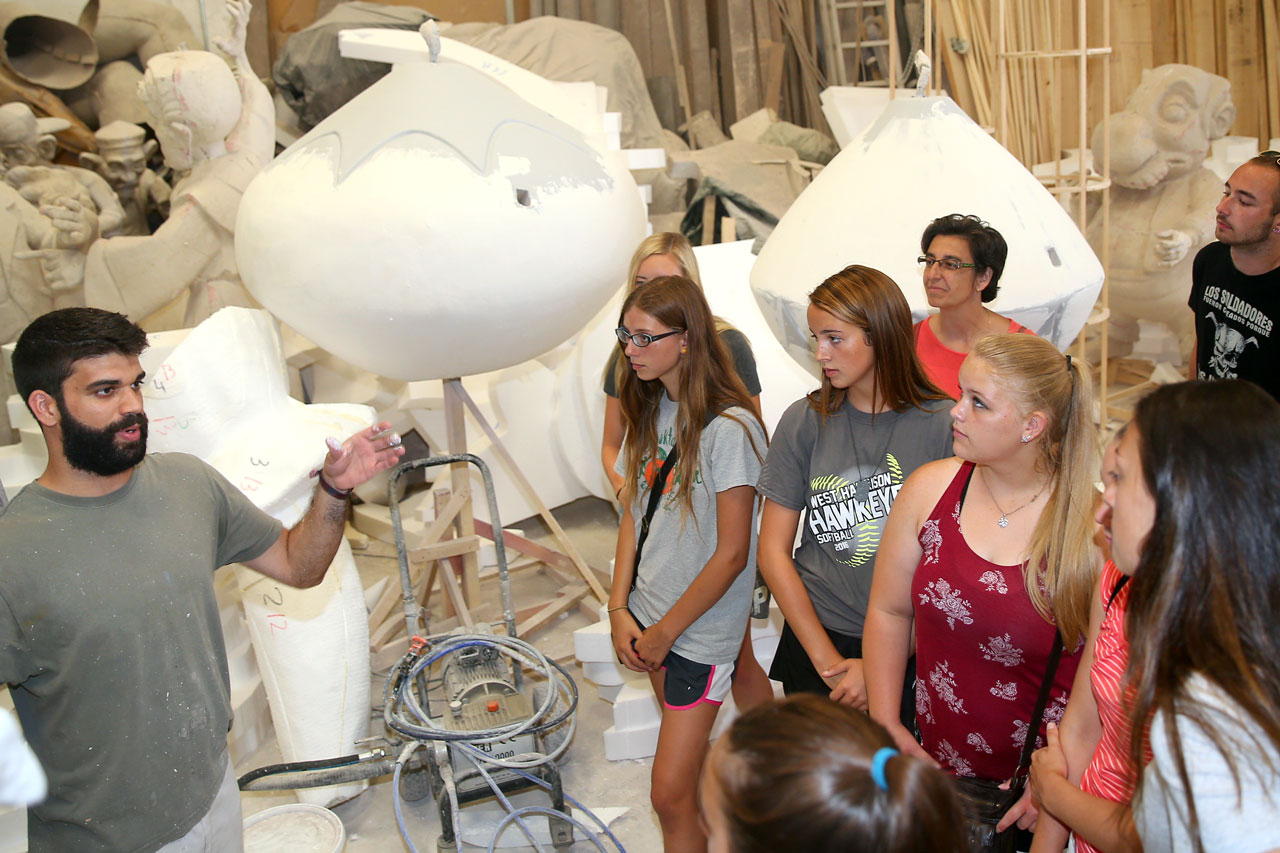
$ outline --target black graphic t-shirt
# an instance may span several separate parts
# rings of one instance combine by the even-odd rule
[[[846,404],[824,423],[804,398],[792,404],[779,421],[757,488],[764,497],[786,508],[803,512],[801,541],[793,560],[823,626],[854,638],[862,635],[875,561],[888,511],[907,477],[920,465],[952,455],[951,400],[930,402],[930,412],[914,408],[872,416]]]
[[[1247,379],[1256,383],[1280,401],[1280,343],[1274,325],[1280,317],[1280,268],[1257,276],[1241,274],[1232,263],[1229,246],[1218,241],[1204,247],[1194,260],[1189,305],[1195,315],[1197,374],[1200,379]]]

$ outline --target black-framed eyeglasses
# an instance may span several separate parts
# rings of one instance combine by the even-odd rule
[[[645,333],[631,333],[623,327],[618,327],[615,331],[620,342],[624,345],[629,342],[640,348],[644,348],[654,342],[680,333],[685,330],[679,329],[656,335],[652,335]]]
[[[932,265],[936,264],[948,271],[955,272],[965,268],[975,268],[979,265],[975,263],[966,263],[950,258],[935,258],[928,256],[918,256],[917,261],[920,266],[922,271],[928,270]]]

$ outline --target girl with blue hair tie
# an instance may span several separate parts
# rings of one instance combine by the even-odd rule
[[[863,714],[812,694],[799,694],[778,702],[767,703],[740,716],[712,748],[706,761],[699,794],[709,853],[763,853],[781,850],[803,850],[817,853],[904,853],[923,850],[951,853],[966,851],[962,809],[945,775],[924,761],[898,752],[886,730]]]

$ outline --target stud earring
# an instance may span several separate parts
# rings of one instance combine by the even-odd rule
[[[1027,444],[1032,440],[1029,436],[1025,434],[1021,436],[1021,444]]]
[[[688,350],[687,346],[683,345],[682,346],[680,352],[681,354],[685,354],[689,351]]]

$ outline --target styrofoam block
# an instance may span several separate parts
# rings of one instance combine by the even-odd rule
[[[601,621],[573,631],[574,649],[575,657],[581,662],[590,662],[595,663],[612,662],[616,661],[616,655],[612,642],[610,622]]]
[[[643,729],[660,722],[662,714],[656,698],[649,684],[626,683],[615,699],[613,709],[614,727],[619,730]]]
[[[6,407],[9,421],[13,429],[30,428],[38,428],[35,420],[20,395],[12,394],[6,399]]]
[[[890,100],[890,90],[878,88],[854,86],[832,86],[824,90],[820,95],[822,110],[837,143],[843,148],[873,122]],[[915,94],[913,89],[897,89],[896,98],[908,98]]]
[[[598,685],[615,685],[622,684],[624,680],[623,669],[617,662],[586,662],[582,664],[584,678]]]
[[[228,735],[228,750],[233,767],[255,753],[270,741],[273,731],[269,707],[264,686],[259,678],[253,685],[253,689],[239,696],[233,689],[232,704],[234,717],[232,727]]]
[[[609,132],[605,134],[605,142],[610,151],[621,151],[621,133]]]
[[[647,148],[643,149],[624,149],[628,164],[628,168],[632,170],[659,169],[665,169],[667,161],[666,152],[664,148]]]
[[[643,184],[638,187],[642,198],[646,204],[652,204],[652,194],[653,190],[651,184]]]
[[[492,542],[487,540],[482,543],[478,555],[479,563],[482,567],[497,566],[497,560],[496,545]],[[505,527],[504,531],[523,538],[525,534],[521,528]],[[508,565],[518,556],[508,547],[506,553]]]
[[[598,694],[601,699],[612,704],[616,700],[617,696],[626,685],[625,682],[614,685],[595,685]]]
[[[15,808],[0,806],[0,853],[24,853],[28,850],[27,835],[27,812],[25,808]]]
[[[606,134],[613,133],[621,133],[622,129],[622,112],[605,112],[602,117],[602,121],[603,129]]]
[[[649,727],[640,729],[620,730],[610,727],[604,731],[605,756],[607,760],[615,761],[646,758],[654,755],[658,739],[659,725],[656,723]]]

